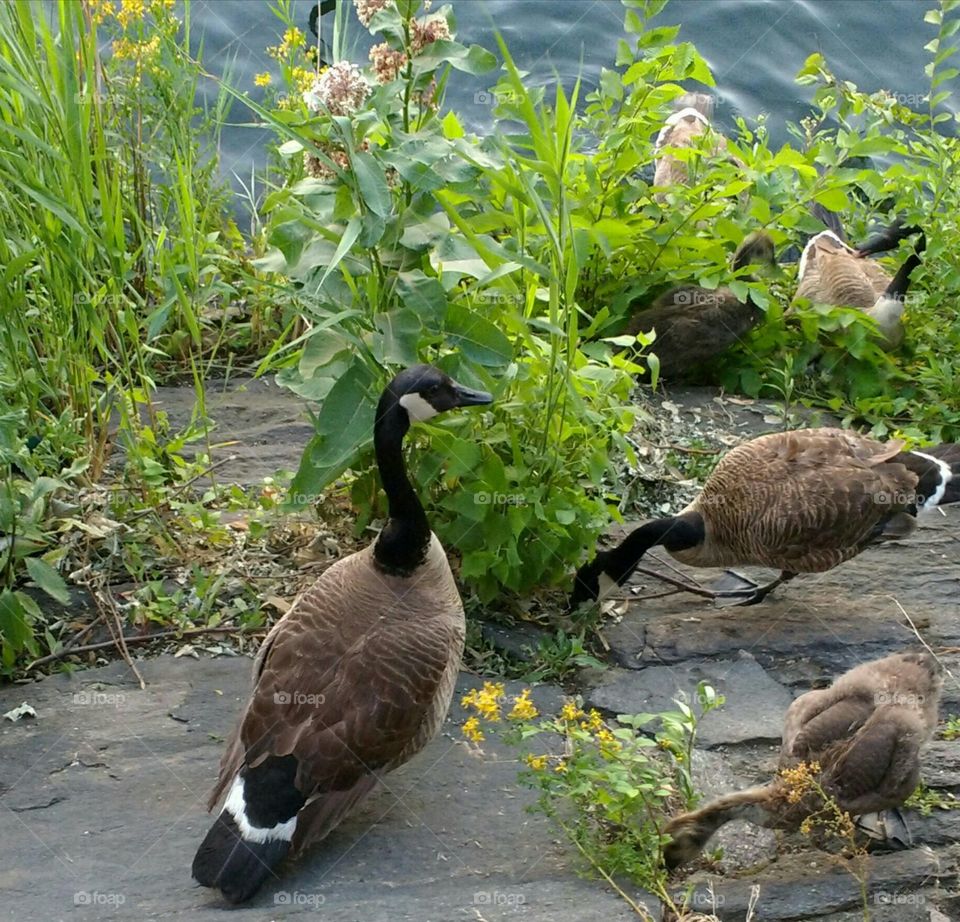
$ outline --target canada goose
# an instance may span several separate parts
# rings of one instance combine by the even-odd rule
[[[810,691],[797,698],[787,710],[780,756],[780,770],[792,768],[803,762],[820,764],[818,783],[842,810],[854,817],[894,809],[902,805],[916,787],[919,779],[919,752],[936,728],[941,681],[939,668],[933,656],[925,653],[902,653],[859,665],[838,678],[828,689]],[[664,829],[673,839],[664,850],[664,863],[671,869],[694,859],[722,824],[741,818],[769,828],[797,829],[804,819],[824,807],[822,795],[811,793],[792,804],[788,798],[789,784],[780,774],[769,784],[721,797],[702,808],[674,818]]]
[[[464,645],[465,627],[463,608],[444,550],[429,527],[424,510],[406,475],[401,445],[412,421],[422,421],[449,409],[491,403],[492,395],[461,386],[435,367],[418,364],[399,373],[384,391],[377,408],[373,437],[377,462],[389,506],[389,520],[372,545],[331,565],[271,629],[255,661],[253,693],[227,744],[210,808],[228,791],[222,810],[195,855],[191,873],[203,886],[218,887],[231,903],[249,899],[284,857],[327,835],[354,806],[377,785],[378,777],[405,762],[424,747],[440,727],[450,703]]]
[[[679,562],[701,567],[764,566],[782,570],[779,578],[757,590],[720,592],[714,595],[745,596],[741,604],[760,602],[774,587],[800,573],[824,572],[859,554],[871,544],[908,535],[916,526],[917,513],[943,504],[960,502],[960,444],[948,444],[917,451],[903,451],[902,441],[881,442],[849,431],[827,427],[762,435],[731,450],[712,472],[698,497],[677,515],[657,519],[634,530],[616,547],[600,552],[576,573],[570,607],[595,599],[624,583],[647,550],[660,544]]]
[[[654,156],[664,148],[688,148],[698,146],[700,137],[709,132],[717,138],[710,149],[715,156],[725,156],[727,152],[726,139],[710,124],[713,115],[714,101],[708,94],[686,93],[675,101],[676,110],[667,118],[656,139],[654,146]],[[668,153],[656,158],[653,183],[654,187],[667,188],[688,183],[689,175],[687,163]],[[657,201],[664,201],[664,192],[654,196]]]
[[[764,315],[763,309],[755,303],[750,292],[743,301],[729,288],[722,287],[712,290],[695,285],[683,285],[672,288],[655,299],[651,305],[634,313],[624,332],[633,335],[643,331],[656,330],[656,339],[652,347],[660,362],[660,374],[664,377],[675,377],[699,363],[722,353],[736,343],[757,324]],[[734,253],[733,270],[737,274],[750,264],[776,265],[773,240],[765,232],[759,231],[746,236]],[[744,281],[756,281],[752,276],[739,276]]]
[[[881,346],[887,350],[895,349],[903,340],[902,314],[912,272],[920,263],[920,255],[925,249],[925,234],[917,227],[906,227],[899,221],[858,248],[849,247],[833,230],[823,231],[810,239],[800,257],[796,297],[816,303],[860,309],[877,322],[881,335]],[[875,262],[864,257],[892,248],[904,237],[920,232],[913,252],[907,258],[893,277]]]

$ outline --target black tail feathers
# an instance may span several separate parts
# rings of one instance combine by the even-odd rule
[[[192,865],[192,875],[201,885],[219,888],[228,902],[237,903],[250,899],[259,889],[267,878],[288,853],[292,843],[281,839],[272,839],[262,842],[247,841],[243,839],[235,819],[228,811],[223,810],[207,834],[197,852]]]

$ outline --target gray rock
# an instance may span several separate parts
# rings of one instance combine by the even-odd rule
[[[166,656],[137,663],[149,685],[141,691],[123,663],[0,690],[0,711],[26,700],[38,711],[35,721],[0,722],[0,749],[7,820],[0,846],[0,884],[5,896],[0,917],[23,922],[188,918],[193,922],[224,922],[224,902],[189,878],[192,856],[212,819],[205,811],[205,798],[214,781],[224,741],[250,688],[251,662],[245,658],[192,659]],[[543,818],[525,813],[535,794],[517,785],[517,754],[489,736],[484,757],[463,743],[457,725],[464,717],[457,704],[441,735],[302,860],[290,864],[248,904],[229,913],[231,921],[300,918],[352,922],[436,922],[525,919],[547,922],[564,917],[572,905],[584,922],[611,922],[635,918],[624,902],[601,884],[578,877],[576,858]],[[547,686],[534,689],[534,701],[547,712],[564,698],[560,690]],[[482,680],[465,675],[458,686],[457,699]]]
[[[744,922],[751,896],[751,886],[758,885],[760,890],[753,917],[754,922],[806,922],[858,906],[863,919],[860,883],[841,859],[820,854],[787,856],[777,867],[752,880],[712,879],[713,895],[709,891],[705,880],[698,881],[689,905],[705,913],[712,905],[722,922]],[[929,922],[931,893],[926,889],[940,878],[953,875],[952,867],[926,848],[869,857],[868,872],[868,904],[873,920],[887,919],[891,922]]]
[[[713,660],[697,659],[668,666],[652,666],[639,670],[610,669],[598,684],[585,693],[585,700],[590,706],[610,712],[623,714],[667,710],[674,707],[674,701],[679,695],[694,696],[699,681],[706,681],[727,698],[724,707],[709,714],[698,728],[698,743],[709,747],[752,740],[780,740],[784,715],[793,698],[790,692],[768,675],[751,654],[741,653],[733,657]]]

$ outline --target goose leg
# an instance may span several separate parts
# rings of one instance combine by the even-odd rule
[[[858,817],[855,823],[858,829],[880,845],[895,849],[905,849],[913,846],[913,837],[905,817],[899,808],[894,808]]]
[[[767,584],[751,590],[741,590],[719,591],[714,594],[719,598],[742,598],[742,600],[733,604],[737,606],[747,606],[760,603],[777,587],[793,579],[797,574],[787,571],[782,571],[778,577]]]

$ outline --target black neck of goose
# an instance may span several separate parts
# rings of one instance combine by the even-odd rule
[[[919,247],[904,260],[885,291],[885,297],[898,300],[903,300],[908,292],[911,274],[921,263],[920,253],[923,247]]]
[[[375,454],[382,484],[388,500],[389,519],[374,545],[374,560],[387,572],[404,575],[413,572],[425,559],[431,538],[431,533],[424,509],[407,476],[402,451],[403,440],[410,426],[409,416],[392,394],[386,394],[378,405],[374,436]]]
[[[616,547],[609,551],[603,570],[620,585],[627,579],[647,551],[656,546],[662,546],[669,552],[687,550],[703,543],[705,536],[704,522],[699,513],[690,512],[679,515],[658,519],[643,525],[633,531]]]

